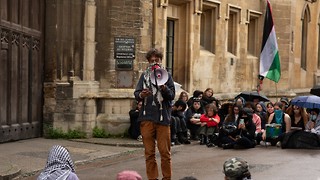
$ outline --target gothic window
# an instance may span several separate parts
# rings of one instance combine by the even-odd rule
[[[306,70],[307,60],[307,49],[308,41],[307,43],[308,35],[308,24],[310,21],[310,11],[308,6],[307,5],[304,9],[304,12],[302,18],[302,31],[301,38],[302,36],[301,43],[301,68],[305,70]]]

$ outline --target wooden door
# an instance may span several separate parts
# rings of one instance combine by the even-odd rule
[[[43,98],[42,88],[43,76],[43,62],[42,53],[43,35],[42,31],[43,27],[43,0],[0,0],[0,6],[1,10],[0,17],[0,32],[1,36],[0,53],[0,142],[4,142],[37,137],[41,135],[41,131]]]

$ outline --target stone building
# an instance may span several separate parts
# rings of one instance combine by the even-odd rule
[[[92,129],[97,126],[112,134],[121,134],[129,127],[128,113],[134,101],[133,92],[139,77],[147,65],[145,54],[152,46],[161,49],[165,55],[163,62],[167,69],[173,76],[174,80],[190,93],[197,89],[203,90],[209,87],[214,89],[215,96],[222,100],[231,98],[242,91],[256,90],[258,85],[259,57],[261,45],[266,0],[74,0],[70,1],[60,0],[33,1],[13,0],[1,0],[0,26],[2,55],[0,60],[21,57],[21,51],[11,51],[12,41],[8,41],[7,34],[18,32],[28,32],[30,37],[38,37],[39,48],[32,48],[38,51],[37,73],[33,73],[35,65],[30,59],[28,77],[35,80],[27,85],[29,93],[21,103],[16,97],[24,93],[9,92],[13,84],[2,80],[9,85],[1,89],[0,102],[11,101],[3,97],[8,96],[15,101],[20,110],[16,112],[13,107],[1,109],[1,119],[4,135],[0,139],[21,139],[39,136],[41,131],[48,126],[65,130],[78,129],[91,135]],[[278,85],[266,78],[263,83],[261,92],[269,97],[290,96],[308,93],[311,87],[320,84],[320,26],[320,5],[318,0],[270,0],[273,10],[273,15],[281,62],[281,78]],[[33,130],[33,135],[12,135],[15,127],[29,126]],[[24,121],[10,121],[14,113],[27,114]],[[36,24],[37,35],[26,30]],[[11,81],[24,82],[23,75],[19,78],[11,78]],[[20,26],[22,30],[16,30],[14,23]],[[17,56],[5,56],[9,52]],[[37,109],[31,108],[36,101]],[[29,15],[29,20],[22,21],[27,18],[24,13]],[[13,76],[9,73],[5,73],[8,78]],[[24,72],[22,67],[17,70]],[[21,118],[18,114],[14,119]],[[30,98],[32,93],[35,99]]]

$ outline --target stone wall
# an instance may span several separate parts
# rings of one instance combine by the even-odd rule
[[[105,129],[108,133],[117,134],[123,134],[129,126],[129,117],[128,113],[134,101],[133,92],[136,84],[147,63],[145,56],[146,52],[152,47],[160,48],[166,55],[167,45],[167,19],[175,22],[174,59],[173,79],[191,94],[195,89],[204,90],[209,87],[213,88],[216,97],[222,100],[232,98],[241,91],[255,90],[258,83],[259,54],[262,38],[263,25],[266,2],[253,0],[227,0],[223,1],[211,0],[116,0],[58,1],[47,0],[46,36],[44,98],[44,123],[52,124],[65,130],[79,128],[90,135],[94,126]],[[290,97],[300,93],[305,93],[315,84],[315,74],[320,74],[317,64],[319,8],[319,2],[312,3],[308,1],[279,0],[271,1],[281,60],[281,80],[277,85],[268,79],[264,79],[262,93],[271,98],[285,95]],[[115,68],[114,47],[114,37],[135,37],[135,57],[132,70],[119,70]],[[300,68],[301,28],[301,14],[306,7],[310,10],[311,20],[309,24],[308,39],[308,58],[306,71]],[[209,49],[201,45],[203,37],[201,21],[204,15],[203,11],[214,8],[214,17],[213,33],[214,49]],[[235,40],[233,52],[228,52],[228,29],[234,28]],[[255,29],[255,38],[250,40],[249,30],[251,14],[257,19]],[[63,11],[73,26],[55,17]],[[238,15],[233,26],[229,26],[230,18],[230,11]],[[254,43],[255,51],[248,53],[248,42]],[[86,13],[88,5],[90,5],[90,14]],[[64,11],[69,8],[76,10],[72,12]],[[94,16],[95,21],[86,21]],[[162,61],[166,66],[166,56]]]

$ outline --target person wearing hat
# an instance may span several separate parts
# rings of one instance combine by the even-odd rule
[[[141,175],[137,172],[132,170],[126,170],[119,172],[117,175],[117,176],[116,180],[142,180],[142,179]]]
[[[255,147],[255,133],[256,127],[252,119],[253,114],[253,110],[249,108],[246,107],[242,109],[241,117],[237,120],[236,125],[237,123],[237,128],[236,133],[232,136],[228,136],[229,140],[229,142],[225,144],[222,144],[222,148],[225,149],[232,149],[230,148],[239,149],[244,149],[251,148]]]
[[[286,112],[287,109],[290,103],[289,104],[289,99],[286,97],[281,97],[280,100],[281,103],[283,104],[282,109],[283,112]]]
[[[238,157],[235,157],[228,159],[224,162],[223,167],[223,172],[225,175],[225,179],[228,180],[250,180],[251,178],[251,174],[249,170],[249,166],[247,162],[243,159]]]

